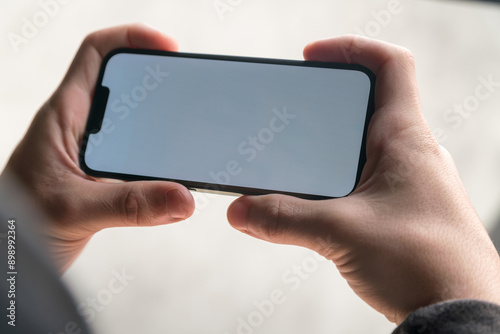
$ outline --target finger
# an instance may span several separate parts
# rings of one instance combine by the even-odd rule
[[[77,187],[86,191],[75,202],[76,212],[71,212],[71,216],[77,217],[85,224],[92,223],[96,225],[88,227],[93,232],[104,228],[127,226],[153,226],[181,221],[192,215],[195,207],[194,200],[190,192],[183,186],[177,183],[160,181],[147,181],[120,183],[110,183],[96,182],[75,177],[71,187]]]
[[[352,203],[343,199],[317,201],[300,199],[294,197],[274,194],[263,196],[243,196],[233,202],[228,209],[227,216],[231,225],[235,228],[254,237],[274,243],[298,245],[312,249],[325,256],[333,257],[332,252],[335,248],[336,241],[348,236],[338,227],[350,220],[347,216]]]
[[[177,51],[178,47],[177,43],[174,39],[155,29],[143,24],[135,24],[114,27],[98,31],[87,36],[83,42],[62,84],[76,85],[91,96],[98,76],[99,68],[104,57],[112,50],[123,47]]]
[[[144,24],[134,24],[109,28],[95,32],[86,37],[59,88],[49,101],[51,107],[49,113],[57,113],[57,120],[69,135],[77,141],[81,140],[91,103],[101,63],[106,54],[117,48],[126,47],[176,51],[178,47],[174,39]],[[77,145],[72,145],[73,157],[78,151]]]
[[[415,125],[426,127],[420,108],[419,97],[413,56],[407,49],[387,43],[359,36],[350,35],[311,43],[304,48],[304,56],[306,60],[329,62],[353,63],[365,66],[376,75],[375,100],[375,108],[376,112],[372,121],[378,123],[376,127],[382,130],[377,134],[385,138]]]

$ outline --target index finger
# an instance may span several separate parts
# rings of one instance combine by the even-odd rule
[[[104,57],[112,50],[123,47],[150,49],[155,49],[169,51],[177,51],[178,47],[177,42],[172,38],[155,29],[143,24],[133,24],[114,27],[98,31],[91,34],[86,37],[81,46],[63,81],[63,85],[76,85],[81,89],[91,95],[95,86],[100,65]]]
[[[424,121],[420,111],[420,105],[413,54],[405,48],[388,43],[354,35],[349,35],[310,43],[304,48],[304,58],[308,60],[328,62],[353,63],[365,66],[376,75],[375,100],[375,110],[383,109],[384,118],[390,121],[390,126],[383,130],[389,130],[400,131],[416,124],[423,125]]]

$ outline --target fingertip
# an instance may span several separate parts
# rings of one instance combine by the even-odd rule
[[[334,37],[332,38],[324,39],[311,42],[304,47],[303,54],[305,60],[318,61],[328,62],[331,61],[340,61],[340,59],[337,59],[337,53],[336,48],[338,44],[342,37]]]
[[[320,61],[329,61],[329,52],[327,51],[334,42],[335,38],[331,38],[327,39],[319,40],[308,43],[304,48],[303,55],[305,60]],[[325,58],[325,52],[328,56]]]
[[[310,52],[311,54],[311,51],[314,47],[315,41],[311,42],[310,42],[304,47],[303,52],[303,56],[305,60],[307,60],[311,59]]]
[[[189,191],[185,188],[181,187],[170,190],[166,193],[166,197],[168,212],[173,220],[182,220],[187,218],[193,214],[194,210],[194,200],[192,196]]]
[[[183,197],[187,206],[187,214],[186,218],[190,217],[194,212],[195,210],[195,201],[193,196],[191,192],[185,187],[181,185],[179,191],[180,193]]]
[[[166,193],[168,213],[173,220],[178,220],[185,219],[190,216],[189,201],[183,193],[177,189],[172,189]]]
[[[129,39],[130,47],[135,48],[151,48],[169,51],[178,51],[178,43],[176,39],[166,34],[158,28],[148,23],[144,23],[140,22],[142,23],[137,23],[130,26],[129,35]]]
[[[247,197],[243,196],[234,201],[229,207],[227,212],[227,216],[228,220],[232,227],[238,230],[245,232],[248,230],[247,221],[248,213],[250,204]]]

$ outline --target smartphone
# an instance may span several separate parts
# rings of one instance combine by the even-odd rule
[[[279,193],[312,199],[320,199],[346,196],[355,189],[365,162],[365,144],[367,127],[373,111],[374,74],[360,65],[170,52],[133,49],[116,49],[106,56],[101,67],[81,147],[80,160],[81,168],[91,176],[127,180],[166,180],[178,182],[191,189],[242,194],[258,194]]]

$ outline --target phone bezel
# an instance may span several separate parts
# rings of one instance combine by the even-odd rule
[[[160,56],[202,59],[269,64],[294,66],[341,69],[359,71],[367,75],[370,82],[370,89],[367,107],[356,177],[352,190],[341,198],[349,195],[358,185],[366,159],[366,139],[368,126],[374,111],[374,99],[375,75],[366,67],[356,64],[279,59],[208,54],[189,53],[142,49],[124,48],[119,48],[112,51],[105,56],[101,65],[95,88],[91,106],[82,140],[79,158],[80,166],[84,172],[91,176],[102,178],[109,178],[127,181],[154,180],[162,180],[180,183],[192,190],[226,194],[260,195],[276,193],[294,196],[307,199],[329,199],[333,197],[311,194],[289,192],[270,189],[254,188],[203,182],[138,175],[95,170],[89,167],[85,161],[85,153],[90,134],[99,131],[102,125],[105,108],[101,105],[107,103],[107,96],[102,96],[103,87],[102,82],[107,64],[113,56],[121,53]]]

